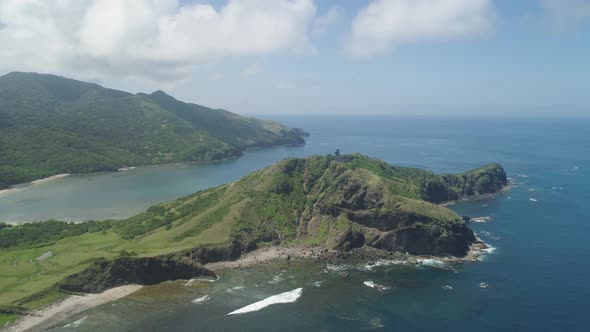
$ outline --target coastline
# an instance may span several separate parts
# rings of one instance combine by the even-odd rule
[[[307,143],[301,143],[299,144],[293,143],[291,144],[286,144],[266,145],[247,147],[241,149],[239,155],[233,155],[218,159],[198,161],[176,161],[168,163],[154,164],[141,164],[133,166],[127,166],[113,170],[93,172],[83,173],[76,173],[76,175],[88,175],[106,173],[113,173],[129,171],[141,168],[154,167],[173,165],[181,165],[204,164],[217,163],[237,159],[243,156],[245,151],[258,149],[268,149],[277,147],[294,146],[302,146]],[[40,184],[71,175],[71,173],[65,173],[61,174],[58,174],[44,178],[34,180],[26,182],[14,184],[0,190],[0,195],[10,193],[24,188],[30,185]]]
[[[264,247],[245,254],[236,261],[224,261],[205,264],[205,268],[217,273],[226,270],[233,270],[273,264],[279,262],[288,262],[292,259],[300,259],[322,264],[354,264],[361,263],[366,267],[370,269],[374,266],[394,264],[399,265],[427,265],[437,268],[448,268],[444,264],[455,264],[480,261],[482,257],[491,252],[494,248],[487,244],[476,236],[476,241],[471,245],[467,254],[463,257],[448,256],[444,257],[424,255],[424,256],[387,252],[375,248],[365,247],[348,252],[344,252],[318,247],[284,247],[278,246]],[[98,306],[123,298],[141,289],[143,285],[127,285],[110,289],[98,294],[73,295],[31,313],[0,329],[4,332],[15,332],[26,331],[52,319],[64,321],[75,315]],[[344,278],[348,276],[347,272],[343,274]],[[186,283],[190,284],[192,279]]]
[[[306,142],[303,143],[289,143],[281,144],[259,145],[241,148],[238,155],[231,155],[223,158],[208,160],[184,161],[175,161],[167,163],[155,164],[140,164],[132,166],[126,166],[112,170],[95,172],[81,173],[74,173],[78,175],[85,175],[107,173],[113,173],[129,171],[139,168],[164,166],[173,165],[180,165],[205,164],[216,163],[241,158],[247,150],[266,149],[285,146],[302,146],[306,144]],[[54,175],[44,178],[13,184],[6,188],[0,189],[0,195],[21,189],[30,186],[28,185],[40,184],[64,177],[71,175],[71,173],[63,173]]]
[[[16,184],[8,188],[4,189],[0,189],[0,195],[6,194],[17,191],[21,190],[29,186],[36,185],[37,185],[50,182],[58,179],[66,177],[70,175],[72,175],[68,173],[62,173],[64,174],[59,174],[27,182],[18,184]]]
[[[72,316],[109,302],[123,298],[141,289],[144,286],[138,285],[127,285],[110,289],[98,294],[73,295],[68,297],[61,301],[52,304],[46,307],[40,309],[29,315],[23,317],[3,328],[2,331],[7,332],[14,332],[25,331],[30,329],[55,318],[61,320],[65,320]]]
[[[475,201],[489,199],[505,193],[511,190],[514,186],[513,182],[509,182],[508,184],[504,186],[499,190],[497,192],[479,195],[473,195],[461,198],[461,199],[443,202],[436,204],[443,207],[445,207],[451,206],[458,202],[467,201]]]
[[[361,248],[348,252],[344,252],[317,247],[283,247],[277,246],[260,248],[251,252],[245,254],[235,261],[224,261],[204,264],[204,267],[214,272],[239,269],[271,264],[280,261],[289,261],[294,258],[318,262],[333,263],[342,263],[363,261],[369,265],[378,261],[389,260],[401,264],[418,265],[425,261],[438,261],[442,263],[463,263],[480,261],[483,256],[490,253],[493,248],[478,237],[476,235],[476,242],[472,243],[465,257],[444,256],[414,255],[399,253],[386,252],[378,249],[366,247]]]
[[[317,259],[324,259],[337,254],[337,251],[322,248],[294,247],[289,247],[274,246],[270,247],[263,247],[242,255],[239,259],[232,261],[223,261],[204,264],[204,267],[214,272],[224,270],[238,269],[273,263],[279,260],[289,261],[291,258],[308,259],[312,260]]]

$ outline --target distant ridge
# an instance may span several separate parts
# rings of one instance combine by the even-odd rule
[[[62,173],[83,173],[103,171],[113,171],[124,166],[136,166],[179,162],[210,161],[239,156],[245,148],[290,144],[304,144],[305,133],[302,129],[291,128],[275,122],[248,118],[226,111],[180,101],[160,90],[149,94],[141,93],[135,94],[103,87],[99,85],[48,74],[13,72],[0,77],[0,189],[14,184]]]

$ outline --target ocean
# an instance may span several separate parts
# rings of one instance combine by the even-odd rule
[[[146,288],[129,297],[88,311],[64,321],[56,319],[38,328],[56,331],[185,331],[360,331],[371,330],[394,331],[587,331],[590,323],[587,301],[590,297],[590,213],[588,208],[590,200],[590,119],[351,117],[330,117],[311,116],[275,118],[289,125],[304,128],[312,134],[305,146],[282,147],[248,150],[242,158],[217,163],[145,167],[124,172],[70,176],[46,183],[28,186],[0,194],[0,219],[12,222],[53,218],[72,221],[126,217],[144,209],[152,203],[176,198],[189,193],[233,180],[284,158],[333,153],[337,148],[343,153],[359,152],[398,165],[424,168],[437,172],[461,172],[493,161],[504,165],[513,184],[512,190],[487,199],[459,202],[449,207],[459,214],[487,218],[488,222],[471,224],[474,231],[494,248],[479,262],[442,266],[435,262],[414,266],[383,262],[371,266],[358,262],[337,266],[301,261],[223,272],[216,282],[195,282],[190,287],[179,281]],[[283,293],[272,300],[287,302],[236,315],[227,314],[268,297]]]

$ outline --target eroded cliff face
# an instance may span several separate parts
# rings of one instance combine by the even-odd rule
[[[401,197],[392,196],[384,183],[363,181],[364,175],[345,174],[346,180],[341,182],[328,197],[317,202],[309,209],[303,213],[299,229],[300,240],[316,237],[318,229],[329,229],[324,243],[332,248],[346,251],[367,246],[387,251],[407,253],[415,255],[464,256],[475,239],[473,232],[461,220],[444,208],[427,203]]]
[[[246,250],[254,249],[257,242],[268,242],[320,246],[345,251],[366,246],[386,251],[407,253],[417,255],[456,256],[461,257],[467,254],[470,245],[477,239],[462,219],[452,211],[435,203],[496,192],[507,184],[506,174],[500,165],[493,164],[457,175],[438,175],[422,170],[396,167],[358,154],[338,157],[312,157],[305,159],[289,159],[276,164],[243,181],[247,183],[255,198],[241,213],[242,218],[237,221],[233,236]]]
[[[89,267],[81,272],[71,275],[58,283],[59,288],[66,291],[90,293],[98,293],[111,288],[124,285],[131,284],[153,285],[166,281],[180,279],[188,279],[200,277],[216,279],[216,275],[212,272],[204,268],[197,261],[181,255],[163,255],[165,256],[147,257],[121,257],[110,260],[103,259],[95,262]]]
[[[498,164],[493,163],[471,171],[460,174],[445,174],[436,179],[426,183],[422,198],[430,202],[438,203],[457,200],[473,196],[477,196],[496,193],[508,185],[507,175],[503,168]]]

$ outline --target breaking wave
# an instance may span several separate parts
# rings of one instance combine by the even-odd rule
[[[62,327],[66,328],[76,328],[80,326],[87,318],[87,316],[85,316],[80,319],[74,322],[67,324]]]
[[[395,259],[389,260],[384,259],[380,260],[377,260],[377,261],[365,264],[362,267],[362,269],[370,271],[377,267],[385,266],[398,265],[406,265],[409,263],[405,260],[399,260]]]
[[[271,296],[263,300],[254,303],[234,311],[227,314],[230,315],[234,315],[241,314],[258,311],[271,305],[289,303],[293,303],[299,299],[303,292],[303,288],[297,288],[297,289]]]
[[[363,284],[368,287],[377,289],[377,290],[381,291],[385,291],[390,289],[390,287],[389,287],[375,283],[372,281],[364,281]]]
[[[484,217],[479,217],[471,218],[471,220],[470,221],[474,223],[484,223],[488,222],[492,220],[492,217],[488,216],[482,216]]]
[[[418,259],[418,263],[424,266],[434,267],[439,268],[444,268],[447,266],[446,263],[440,260],[428,258],[424,259]]]
[[[208,301],[212,298],[208,295],[204,295],[204,296],[198,298],[190,302],[197,304],[200,304]]]

